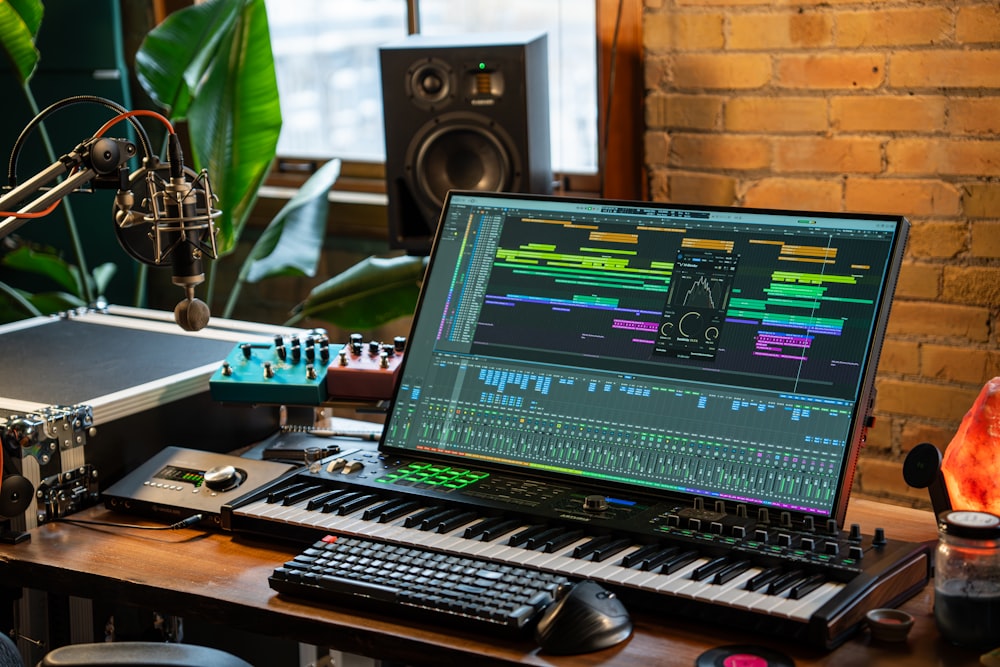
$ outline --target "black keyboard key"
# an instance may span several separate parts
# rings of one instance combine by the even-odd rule
[[[342,604],[350,608],[364,606],[391,613],[407,613],[418,619],[465,623],[506,631],[520,631],[533,621],[552,600],[555,590],[568,580],[560,575],[416,548],[385,544],[359,538],[329,537],[314,544],[274,571],[269,578],[270,587],[281,593]]]
[[[723,569],[730,561],[729,556],[723,556],[714,558],[694,569],[691,574],[691,580],[700,581],[710,577]]]
[[[766,586],[772,581],[782,574],[783,569],[779,567],[773,567],[764,570],[750,578],[746,584],[746,589],[752,591],[757,591]]]
[[[432,506],[407,517],[404,521],[403,525],[408,528],[413,527],[418,527],[424,520],[436,515],[441,514],[444,510],[439,506]]]
[[[400,504],[384,511],[378,516],[377,521],[380,523],[388,523],[406,515],[418,509],[420,505],[419,501],[407,500]]]
[[[751,565],[751,561],[743,559],[733,562],[728,565],[717,572],[713,578],[712,583],[721,585],[728,583],[747,570]]]
[[[627,538],[619,538],[598,547],[592,554],[590,560],[597,562],[602,562],[626,549],[634,544],[634,540]]]
[[[533,525],[517,532],[510,537],[506,543],[510,546],[523,546],[533,537],[551,529],[544,525]]]
[[[649,544],[641,547],[635,551],[625,556],[619,564],[621,567],[633,567],[637,566],[646,558],[662,550],[663,546],[656,544]],[[611,537],[603,537],[604,541],[610,541]]]
[[[791,588],[788,597],[791,599],[800,599],[812,592],[826,582],[826,577],[821,574],[815,574],[805,578]]]
[[[659,570],[664,574],[672,574],[686,566],[698,558],[699,556],[698,552],[694,550],[685,550],[667,559]]]
[[[479,514],[472,511],[462,511],[446,518],[439,522],[435,529],[439,533],[447,533],[457,529],[462,526],[474,520]]]
[[[770,595],[778,595],[791,588],[801,580],[805,578],[804,573],[800,570],[794,570],[784,573],[769,583],[766,593]]]

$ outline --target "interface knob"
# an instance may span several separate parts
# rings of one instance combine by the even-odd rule
[[[583,503],[583,509],[592,512],[602,512],[608,510],[608,504],[605,496],[597,494],[585,496]]]
[[[239,485],[243,480],[237,469],[233,465],[225,465],[214,467],[204,472],[203,476],[206,486],[212,490],[221,491],[232,489]]]

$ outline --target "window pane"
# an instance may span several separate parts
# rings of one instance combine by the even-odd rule
[[[283,125],[278,147],[279,154],[300,157],[339,157],[347,159],[383,161],[385,156],[378,48],[379,44],[400,39],[406,36],[406,3],[402,0],[266,0],[283,120]]]
[[[307,157],[337,157],[381,162],[385,157],[378,45],[406,37],[406,2],[396,0],[266,0],[284,121],[278,152],[283,155]],[[462,34],[489,31],[547,31],[548,37],[552,162],[555,171],[593,173],[597,170],[596,23],[594,3],[577,0],[504,0],[502,11],[494,0],[420,0],[420,25],[422,33],[435,35]]]

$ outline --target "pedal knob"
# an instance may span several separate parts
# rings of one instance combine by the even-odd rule
[[[222,375],[226,377],[232,376],[233,372],[231,365],[227,362],[223,362],[222,367]]]
[[[274,377],[275,373],[272,363],[268,361],[263,363],[263,369],[264,377],[269,379]]]
[[[406,337],[402,336],[396,336],[393,341],[393,344],[397,352],[400,353],[404,352],[406,344]]]

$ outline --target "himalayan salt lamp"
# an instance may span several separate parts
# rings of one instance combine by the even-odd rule
[[[1000,377],[995,377],[985,385],[971,408],[964,417],[956,434],[946,449],[942,462],[942,472],[954,509],[985,511],[1000,515]]]

